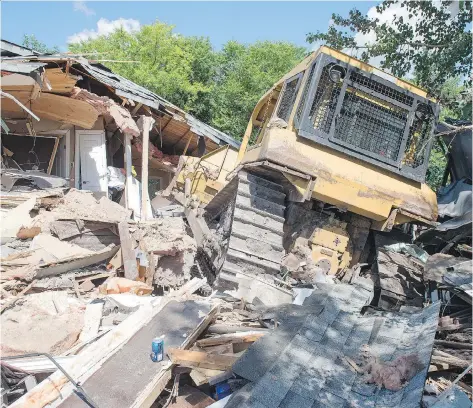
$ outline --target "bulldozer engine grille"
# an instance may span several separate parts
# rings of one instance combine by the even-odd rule
[[[414,98],[408,95],[402,93],[388,86],[382,84],[374,80],[364,76],[357,72],[351,72],[350,76],[350,80],[368,89],[409,106],[413,105]]]
[[[387,158],[391,160],[396,160],[398,156],[403,136],[406,121],[408,115],[408,111],[392,105],[378,98],[366,94],[351,87],[347,87],[339,117],[336,122],[336,129],[334,134],[334,138],[355,147]]]
[[[317,90],[311,107],[309,113],[309,117],[313,124],[314,129],[317,129],[327,133],[329,132],[336,107],[341,88],[341,83],[334,83],[329,76],[330,64],[323,69]]]
[[[398,80],[379,71],[369,72],[321,52],[314,60],[310,69],[296,112],[294,125],[298,132],[298,136],[304,137],[348,155],[420,182],[424,183],[432,141],[432,137],[439,109],[438,104],[424,96],[415,87],[404,90]]]
[[[297,77],[288,81],[285,86],[277,112],[277,116],[287,122],[289,119],[295,99],[296,93],[298,87],[299,77]]]

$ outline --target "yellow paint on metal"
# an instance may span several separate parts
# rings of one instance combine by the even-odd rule
[[[349,238],[348,233],[341,228],[336,226],[327,225],[315,229],[311,239],[311,242],[315,245],[319,245],[336,251],[341,253],[345,252],[348,245]]]
[[[393,208],[403,209],[422,219],[435,221],[437,214],[436,195],[428,186],[408,179],[353,157],[315,143],[305,138],[298,137],[294,130],[288,129],[271,128],[266,130],[266,134],[260,148],[248,151],[241,163],[267,160],[315,177],[315,183],[312,193],[312,198],[325,202],[377,221],[383,221],[388,218]],[[307,180],[285,176],[302,194],[307,187]],[[411,221],[417,220],[410,216]]]
[[[313,245],[311,255],[312,259],[316,265],[320,262],[325,261],[329,263],[330,267],[328,273],[330,275],[335,275],[339,268],[338,252],[316,245]]]

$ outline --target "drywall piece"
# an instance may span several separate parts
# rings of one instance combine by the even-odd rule
[[[94,254],[94,252],[73,244],[59,240],[59,239],[48,234],[40,234],[34,237],[30,245],[30,250],[39,250],[44,253],[43,262],[51,262],[63,259],[75,257],[81,257]]]
[[[101,321],[104,304],[102,301],[90,302],[92,303],[87,304],[84,317],[84,326],[81,333],[79,337],[79,342],[87,342],[98,334],[99,329]]]
[[[8,242],[15,241],[17,233],[21,227],[28,227],[30,224],[32,219],[30,216],[30,212],[33,208],[36,203],[36,198],[32,197],[7,213],[2,215],[1,220],[1,229],[0,244],[2,245]]]
[[[64,259],[60,260],[61,263],[54,264],[38,268],[37,268],[35,276],[37,278],[41,278],[49,276],[58,275],[72,270],[81,268],[99,263],[109,259],[118,251],[119,247],[115,246],[110,248],[106,248],[105,250],[88,255],[81,258],[77,258],[65,260]]]
[[[139,330],[121,349],[104,362],[101,368],[82,384],[87,393],[100,408],[115,408],[120,400],[120,406],[131,407],[142,391],[160,370],[166,369],[169,363],[167,356],[162,362],[153,362],[149,357],[152,339],[164,335],[164,351],[172,347],[179,347],[200,322],[202,313],[208,315],[211,305],[192,301],[181,302],[171,301],[146,325]],[[73,393],[59,406],[70,408],[83,408],[84,402]]]

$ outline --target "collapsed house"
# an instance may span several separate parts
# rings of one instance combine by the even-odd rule
[[[22,178],[31,179],[32,173],[37,171],[67,179],[67,186],[92,191],[100,195],[121,191],[124,185],[128,185],[123,201],[126,207],[133,209],[135,219],[144,219],[152,217],[149,201],[155,197],[155,193],[166,188],[172,180],[181,155],[200,157],[223,146],[238,148],[239,143],[227,135],[205,124],[159,96],[111,71],[99,63],[94,63],[81,57],[66,54],[50,55],[39,55],[14,44],[2,41],[2,145],[3,167],[9,169],[2,179],[2,191],[11,189],[16,180]]]

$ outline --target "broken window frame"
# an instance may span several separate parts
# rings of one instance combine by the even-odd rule
[[[305,73],[310,76],[303,90],[299,89],[306,97],[300,100],[294,120],[294,125],[300,136],[342,152],[348,155],[383,168],[418,182],[425,182],[428,160],[433,142],[433,133],[438,120],[439,106],[430,100],[413,93],[378,75],[368,73],[343,62],[329,55],[321,54],[307,67]],[[403,134],[399,144],[397,158],[390,158],[374,152],[357,147],[336,137],[336,124],[340,117],[348,87],[373,98],[380,99],[393,107],[407,111]],[[324,68],[330,64],[334,64],[343,68],[346,72],[343,79],[333,115],[330,120],[330,125],[328,133],[315,128],[309,115]],[[430,108],[433,118],[431,126],[425,137],[426,141],[421,147],[424,151],[422,164],[415,167],[403,163],[410,130],[414,120],[416,110],[418,105],[426,105]],[[391,88],[396,94],[400,93],[412,98],[412,105],[410,106],[398,100],[391,98],[351,80],[350,76],[353,72],[378,83],[382,86]]]

